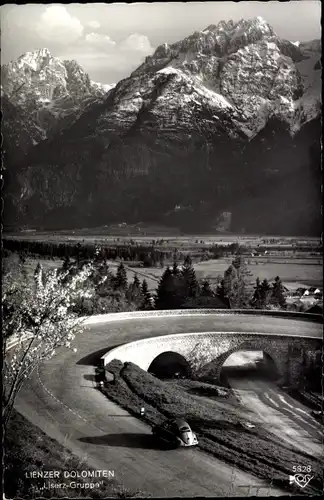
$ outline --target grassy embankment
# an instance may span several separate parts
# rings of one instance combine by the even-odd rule
[[[59,498],[126,498],[148,495],[141,492],[133,492],[118,484],[115,479],[104,479],[100,486],[90,489],[86,484],[103,480],[94,478],[64,478],[64,471],[84,471],[92,470],[86,463],[54,440],[49,437],[38,428],[25,419],[20,413],[13,411],[4,440],[4,463],[5,467],[4,476],[4,492],[7,498]],[[56,471],[60,473],[59,478],[51,479],[31,478],[27,477],[34,471],[46,471]],[[67,488],[48,488],[42,489],[44,483],[48,484],[49,482],[57,484],[66,483]],[[83,487],[68,487],[72,481],[85,485]]]
[[[107,383],[103,391],[107,396],[125,409],[138,416],[140,407],[145,406],[146,411],[143,419],[150,424],[160,423],[166,418],[184,417],[198,435],[199,445],[201,449],[214,455],[219,459],[255,475],[275,485],[289,488],[288,479],[292,465],[301,463],[301,454],[283,442],[278,442],[273,435],[257,425],[252,429],[245,428],[235,412],[235,404],[226,408],[220,403],[219,409],[215,410],[215,399],[225,400],[223,396],[217,387],[206,384],[192,383],[196,394],[200,392],[205,397],[207,392],[211,400],[196,398],[186,391],[186,387],[181,388],[176,384],[164,382],[158,379],[131,363],[124,364],[116,360],[107,365],[110,372],[114,374],[114,381]],[[307,494],[319,494],[322,490],[322,472],[321,463],[314,458],[304,453],[303,462],[311,465],[314,477],[307,489]],[[290,491],[300,493],[296,488],[292,487]]]

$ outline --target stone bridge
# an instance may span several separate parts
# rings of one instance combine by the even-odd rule
[[[219,381],[222,367],[228,357],[237,351],[248,350],[263,351],[265,360],[272,360],[278,379],[288,384],[296,384],[301,378],[303,371],[322,350],[322,340],[317,337],[301,337],[292,335],[267,334],[244,332],[198,332],[196,333],[187,333],[173,334],[145,339],[128,343],[114,349],[103,356],[102,360],[105,365],[115,358],[123,362],[132,362],[147,371],[152,369],[152,363],[158,358],[173,361],[188,367],[188,370],[207,372],[214,377],[215,382]]]

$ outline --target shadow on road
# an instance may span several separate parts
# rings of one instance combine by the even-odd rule
[[[87,374],[89,375],[84,375],[84,379],[89,381],[96,382],[96,376],[91,374]]]
[[[100,358],[106,353],[117,347],[118,347],[123,344],[118,344],[113,346],[112,346],[101,349],[84,357],[77,362],[76,364],[78,365],[97,366]]]
[[[141,433],[136,434],[132,433],[121,433],[119,434],[109,434],[101,436],[95,436],[80,438],[79,441],[92,444],[99,445],[111,446],[116,447],[135,448],[144,449],[157,449],[157,446],[152,436],[153,435]]]

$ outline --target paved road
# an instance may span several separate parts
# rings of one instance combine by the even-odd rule
[[[211,316],[142,318],[88,326],[76,339],[77,353],[62,349],[58,355],[43,364],[32,376],[19,395],[15,408],[48,434],[88,461],[89,466],[99,469],[115,470],[115,478],[128,488],[161,497],[180,496],[222,496],[281,495],[287,493],[277,488],[269,489],[269,485],[254,476],[233,468],[196,449],[161,451],[154,448],[150,435],[150,429],[144,423],[130,415],[108,400],[94,388],[92,379],[96,360],[110,348],[125,342],[142,338],[170,333],[205,331],[237,331],[285,333],[296,335],[321,336],[321,324],[279,318],[248,316],[237,317],[212,315]]]
[[[230,385],[235,391],[243,409],[251,410],[253,416],[249,418],[250,422],[259,423],[264,426],[264,428],[277,436],[279,441],[285,441],[298,450],[316,458],[323,458],[323,432],[321,424],[314,419],[311,415],[310,410],[287,394],[276,385],[270,382],[262,380],[244,380],[236,378],[229,378]]]
[[[251,376],[252,371],[248,371],[245,375],[243,370],[243,376],[237,376],[232,373],[227,375],[227,380],[240,403],[240,411],[242,415],[247,411],[251,412],[247,420],[260,424],[267,430],[297,449],[317,458],[323,457],[323,427],[311,414],[310,409],[300,402],[290,396],[276,384],[261,377]],[[262,352],[241,351],[230,356],[223,366],[234,367],[258,368],[256,362],[264,357]]]

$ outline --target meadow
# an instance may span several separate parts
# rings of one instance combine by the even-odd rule
[[[278,259],[271,257],[267,259],[260,257],[246,258],[247,267],[250,273],[248,278],[250,286],[253,286],[257,277],[261,279],[267,278],[271,282],[277,275],[281,278],[284,284],[290,291],[294,291],[299,287],[323,287],[323,273],[322,260],[318,256],[296,259],[292,258]],[[214,259],[194,263],[194,266],[198,280],[208,279],[211,285],[216,285],[232,261],[233,257],[224,257],[226,258]],[[146,279],[150,292],[154,292],[163,273],[165,268],[157,267],[144,268],[142,267],[129,267],[128,262],[125,263],[128,281],[132,282],[136,273],[140,280]],[[26,260],[25,267],[28,273],[32,273],[37,265],[37,261],[41,263],[44,269],[52,269],[62,266],[62,261],[58,259],[48,259],[31,257]],[[108,261],[109,268],[116,274],[118,265],[118,261]],[[173,263],[165,263],[165,265]]]
[[[263,280],[265,278],[272,282],[276,276],[280,277],[284,284],[289,290],[293,291],[300,287],[309,287],[313,286],[322,288],[323,284],[323,272],[322,261],[319,256],[299,258],[277,258],[270,255],[268,258],[260,257],[249,258],[247,257],[245,261],[250,275],[247,280],[252,287],[257,277]],[[207,261],[193,263],[198,281],[206,279],[213,285],[216,285],[223,276],[225,271],[232,262],[233,257],[225,257],[218,259],[211,259]],[[129,280],[132,280],[135,273],[137,273],[140,279],[145,277],[150,290],[154,290],[165,269],[158,267],[151,267],[147,269],[142,267],[128,267],[126,262],[127,275]],[[109,265],[112,270],[117,269],[118,263],[113,261],[109,261]],[[166,264],[173,264],[170,262]]]
[[[198,280],[208,279],[215,286],[233,260],[233,256],[229,255],[218,258],[212,258],[211,248],[215,245],[220,245],[224,247],[235,244],[245,247],[245,261],[250,274],[248,280],[252,287],[257,277],[271,281],[278,275],[286,287],[292,291],[299,287],[318,287],[322,288],[323,280],[322,254],[320,249],[321,243],[320,238],[285,236],[271,236],[235,234],[228,233],[220,234],[183,234],[175,229],[154,226],[150,227],[138,225],[130,226],[120,224],[115,226],[58,231],[54,232],[29,230],[5,235],[6,238],[14,240],[34,241],[76,244],[92,244],[112,247],[144,245],[148,247],[153,247],[159,251],[171,251],[172,257],[164,260],[162,268],[160,263],[152,267],[143,267],[142,264],[130,261],[125,262],[128,280],[132,281],[136,272],[141,279],[146,279],[150,292],[154,291],[164,270],[167,265],[172,265],[175,258],[181,264],[184,255],[189,254],[192,258]],[[41,261],[45,268],[61,266],[61,261],[55,258],[51,260],[36,256],[25,263],[31,269],[37,261]],[[108,262],[112,271],[116,271],[118,259]],[[263,252],[258,252],[259,248],[263,248]],[[266,247],[267,253],[263,253]]]

